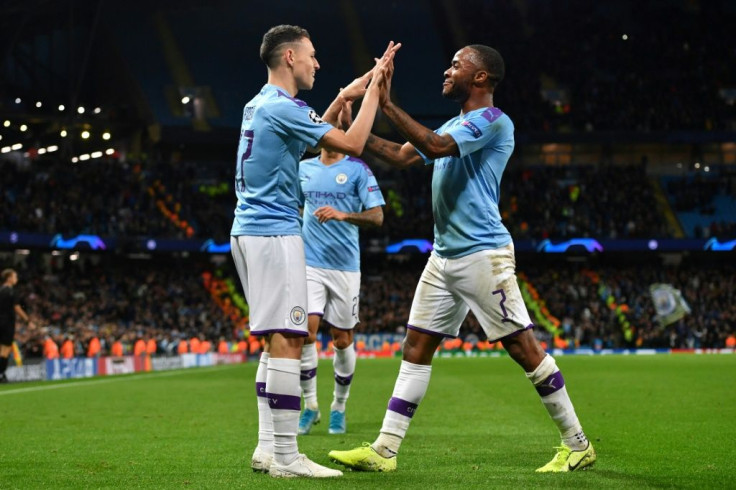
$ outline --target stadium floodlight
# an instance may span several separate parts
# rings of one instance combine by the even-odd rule
[[[188,104],[190,101],[191,100],[189,96],[185,96],[181,99],[181,103],[184,105]]]
[[[705,171],[703,172],[708,172],[710,171],[710,167],[706,165],[703,170]]]
[[[11,123],[9,120],[5,120],[3,125],[5,126],[3,127],[8,127],[12,124]]]
[[[22,124],[19,128],[21,132],[25,132],[28,128],[29,127],[25,124]]]
[[[699,162],[696,162],[694,165],[694,166],[696,169],[700,169],[701,165]]]
[[[42,103],[41,101],[37,101],[35,105],[37,109],[42,107]]]
[[[86,130],[81,133],[81,137],[84,139],[88,139],[90,136],[90,132]]]
[[[79,259],[79,253],[80,252],[76,251],[71,254],[70,253],[69,260],[71,261],[75,261]]]
[[[65,106],[62,104],[61,103],[58,107],[59,112],[60,111],[64,111],[65,110]]]
[[[111,136],[110,132],[107,131],[102,134],[103,141],[104,140],[108,140],[112,137]]]
[[[115,150],[112,148],[110,148],[105,151],[106,156],[107,155],[111,155],[114,154]]]
[[[20,97],[19,97],[15,99],[15,103],[18,104],[20,104],[22,101]]]
[[[68,133],[67,132],[64,128],[62,131],[61,129],[60,135],[62,138],[66,137]]]
[[[82,106],[80,106],[79,108],[78,106],[77,112],[80,114],[84,114],[85,110],[86,109]]]
[[[0,151],[0,153],[7,153],[11,151],[11,148],[9,147],[3,147]]]
[[[58,150],[58,146],[56,145],[52,145],[48,147],[47,147],[46,151],[49,152],[54,152]]]
[[[91,158],[99,158],[103,156],[103,152],[101,151],[96,151],[91,153]]]
[[[22,145],[21,143],[17,143],[11,146],[11,148],[13,151],[22,149]]]
[[[97,108],[94,108],[93,112],[95,113],[93,114],[97,114],[101,113],[101,109],[100,107],[96,107]]]
[[[41,155],[45,154],[48,151],[44,148],[39,148],[38,150],[38,154]]]
[[[0,141],[1,141],[3,137],[2,136],[1,134],[0,136]]]
[[[78,157],[74,156],[76,157],[72,157],[71,161],[73,162],[71,163],[77,163],[79,161]]]
[[[79,156],[79,160],[81,161],[85,161],[90,159],[90,155],[88,154],[83,154]]]

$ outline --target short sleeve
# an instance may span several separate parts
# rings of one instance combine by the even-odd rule
[[[503,112],[495,108],[487,108],[472,115],[468,118],[448,129],[445,133],[451,135],[458,146],[460,157],[464,157],[469,154],[491,145],[505,129],[501,118]]]
[[[360,168],[358,176],[357,185],[358,194],[364,209],[370,209],[379,206],[385,205],[385,201],[379,186],[375,177],[368,167],[364,162],[360,161]]]
[[[297,99],[292,99],[287,97],[284,102],[273,106],[272,111],[269,115],[273,126],[282,135],[294,138],[312,147],[317,147],[318,143],[321,139],[333,126],[323,121],[316,111],[305,103]]]

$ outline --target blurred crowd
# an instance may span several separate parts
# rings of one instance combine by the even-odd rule
[[[31,329],[19,322],[16,338],[25,357],[45,357],[51,340],[64,356],[99,355],[121,355],[140,354],[171,355],[186,352],[259,352],[261,342],[247,336],[247,326],[234,321],[207,288],[201,272],[214,268],[213,264],[190,259],[131,260],[86,253],[89,257],[73,263],[59,256],[30,256],[19,268],[18,298],[36,325]],[[558,331],[552,334],[531,314],[539,339],[549,347],[589,347],[597,349],[631,347],[668,348],[710,348],[733,347],[736,340],[736,269],[731,265],[692,262],[674,266],[659,266],[651,262],[614,264],[539,262],[525,255],[517,261],[519,276],[534,287],[550,318],[558,319]],[[364,260],[359,323],[355,333],[404,333],[414,292],[427,256],[416,254],[395,256],[369,255]],[[649,290],[652,283],[667,283],[679,290],[693,312],[668,327],[660,325]],[[471,311],[461,328],[460,339],[473,346],[487,339]],[[235,273],[232,266],[225,264],[220,269],[225,276]],[[631,325],[631,335],[626,334],[624,325]]]

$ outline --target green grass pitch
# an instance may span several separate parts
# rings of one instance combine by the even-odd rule
[[[249,460],[256,443],[257,423],[254,381],[256,363],[240,365],[59,382],[13,384],[0,387],[0,488],[510,488],[734,488],[733,466],[736,455],[736,355],[659,355],[655,356],[565,357],[557,358],[581,422],[599,454],[593,469],[569,474],[535,474],[534,469],[550,460],[558,440],[557,432],[524,373],[508,358],[436,359],[428,394],[419,408],[398,457],[398,472],[387,474],[347,472],[338,480],[278,480],[250,471]],[[309,436],[299,436],[300,450],[324,465],[335,466],[326,458],[329,449],[346,449],[375,439],[395,380],[399,359],[359,360],[348,408],[348,435],[327,435],[327,421],[332,393],[332,362],[320,362],[318,385],[323,421]]]

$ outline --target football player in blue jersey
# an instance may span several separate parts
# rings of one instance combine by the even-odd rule
[[[432,200],[434,220],[434,248],[415,291],[403,349],[403,360],[379,435],[375,442],[353,450],[329,452],[332,459],[354,469],[370,471],[391,471],[396,469],[396,456],[410,423],[428,387],[433,355],[443,338],[457,336],[461,325],[469,310],[473,311],[491,342],[500,341],[513,359],[523,368],[560,432],[562,443],[552,461],[536,470],[540,472],[574,471],[595,463],[596,453],[584,433],[567,392],[564,380],[553,358],[545,353],[531,331],[532,324],[517,285],[513,242],[502,222],[498,207],[501,177],[514,147],[513,124],[510,118],[494,105],[494,92],[505,71],[503,59],[497,51],[484,45],[469,45],[458,51],[444,74],[443,96],[461,104],[461,112],[434,132],[414,120],[390,100],[388,86],[381,90],[380,105],[383,113],[409,142],[402,145],[373,136],[369,138],[367,149],[398,168],[433,163]]]
[[[356,354],[353,343],[353,330],[358,321],[361,275],[360,268],[359,227],[382,226],[384,200],[376,179],[368,166],[360,159],[323,149],[319,157],[301,161],[299,172],[304,201],[303,228],[307,269],[308,313],[309,336],[302,350],[301,367],[301,383],[304,406],[299,423],[299,434],[308,434],[314,424],[320,421],[316,381],[318,354],[315,342],[321,319],[329,325],[334,349],[333,365],[334,371],[334,389],[328,428],[329,434],[341,434],[346,432],[346,405],[355,370]],[[350,112],[349,103],[344,112]]]
[[[296,438],[300,408],[300,359],[304,338],[308,336],[306,270],[303,241],[301,236],[300,191],[298,176],[299,161],[307,147],[328,149],[354,155],[362,152],[374,120],[380,87],[388,83],[389,64],[400,45],[391,42],[372,70],[344,88],[322,117],[304,102],[295,97],[299,91],[312,89],[319,65],[309,33],[299,26],[281,25],[272,28],[264,35],[259,55],[267,67],[268,80],[258,94],[244,106],[236,164],[235,188],[237,201],[231,235],[232,255],[250,307],[250,334],[268,337],[267,348],[261,357],[256,376],[256,389],[259,417],[259,441],[250,463],[255,471],[269,472],[273,477],[340,477],[342,472],[316,464],[298,451]],[[344,105],[363,96],[362,107],[347,132],[332,126]]]

